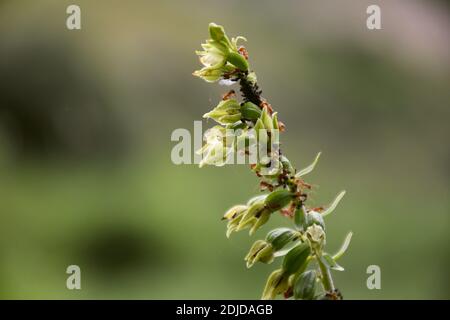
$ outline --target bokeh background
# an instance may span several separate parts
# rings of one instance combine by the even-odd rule
[[[320,164],[307,180],[317,186],[312,198],[316,205],[329,203],[339,190],[347,189],[347,196],[328,221],[328,250],[336,251],[348,231],[354,231],[353,243],[341,262],[347,271],[335,274],[336,283],[347,299],[450,299],[449,173],[450,101],[450,7],[447,1],[324,1],[198,1],[61,1],[0,1],[0,299],[69,299],[111,298],[162,299],[259,299],[267,276],[280,262],[246,269],[243,258],[252,242],[272,227],[288,223],[284,217],[276,216],[254,238],[240,232],[227,241],[220,217],[229,206],[245,201],[257,192],[257,180],[245,165],[199,169],[194,165],[173,165],[170,158],[172,130],[179,128],[193,129],[193,122],[215,105],[225,88],[208,84],[190,75],[199,65],[194,52],[207,36],[207,24],[212,21],[223,24],[230,35],[245,35],[253,69],[257,72],[264,95],[279,112],[288,129],[282,137],[284,151],[299,168],[308,164],[319,150],[323,152]],[[67,5],[78,4],[82,12],[82,31],[68,31],[65,26]],[[382,30],[370,31],[366,28],[367,5],[379,4],[382,11]],[[66,290],[66,266],[78,264],[82,271],[82,290]],[[382,267],[382,290],[366,289],[366,267],[373,264]]]

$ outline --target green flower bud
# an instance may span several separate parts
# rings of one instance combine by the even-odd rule
[[[254,128],[256,137],[260,140],[260,137],[262,133],[266,131],[263,123],[260,117],[256,122]]]
[[[234,99],[225,100],[220,102],[213,110],[203,115],[204,118],[209,118],[213,119],[217,122],[224,125],[227,124],[233,124],[241,119],[240,106],[238,102]]]
[[[278,295],[284,293],[288,289],[289,283],[289,276],[285,274],[282,269],[274,270],[267,280],[265,288],[263,292],[262,299],[267,300],[274,299]]]
[[[252,267],[257,261],[261,261],[260,262],[269,264],[270,263],[274,260],[273,249],[272,245],[269,243],[265,241],[261,240],[257,240],[252,246],[249,252],[246,256],[245,259],[247,267],[248,268]]]
[[[307,216],[306,209],[303,205],[299,207],[298,207],[295,212],[294,219],[295,224],[298,230],[302,230],[302,231],[306,230],[307,227],[306,214]]]
[[[264,108],[261,114],[261,118],[260,118],[263,124],[265,129],[269,130],[269,131],[273,129],[273,123],[272,119],[268,113],[267,110],[267,108]]]
[[[315,270],[311,270],[304,272],[299,276],[294,285],[294,299],[310,300],[314,299],[315,294],[317,285],[317,274]]]
[[[283,261],[282,268],[286,274],[290,275],[295,273],[308,262],[308,258],[311,252],[311,249],[308,243],[304,242],[292,248],[286,255]]]
[[[241,106],[241,110],[242,118],[246,120],[255,121],[261,116],[261,109],[256,105],[251,102],[246,102]]]
[[[325,223],[323,217],[319,212],[311,210],[306,214],[306,218],[307,226],[312,226],[310,225],[316,224],[322,227],[323,230],[325,230]]]
[[[295,194],[288,190],[284,189],[280,189],[280,190],[273,191],[273,192],[269,194],[265,200],[265,204],[268,209],[273,212],[274,212],[281,209],[291,202],[292,200],[295,196]]]
[[[225,32],[223,27],[214,23],[210,23],[209,26],[209,31],[211,39],[212,39],[219,42],[225,39]]]
[[[273,128],[277,130],[279,129],[278,118],[278,113],[276,112],[275,111],[272,115]]]
[[[275,251],[277,251],[283,248],[284,246],[298,237],[298,233],[295,231],[291,229],[287,228],[278,228],[269,232],[266,237],[266,241],[272,245]]]
[[[227,56],[227,61],[233,65],[237,68],[243,71],[247,71],[249,66],[247,60],[243,56],[236,52],[229,52]]]

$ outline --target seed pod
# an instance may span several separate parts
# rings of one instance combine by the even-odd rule
[[[311,252],[310,247],[308,243],[303,243],[296,246],[289,251],[286,255],[283,261],[282,268],[286,274],[290,275],[296,272],[307,263],[307,260]]]
[[[255,121],[261,116],[261,109],[256,105],[251,102],[246,102],[244,103],[243,103],[240,110],[242,115],[242,118],[246,120]]]
[[[311,210],[306,215],[306,220],[307,226],[312,226],[310,225],[316,224],[322,227],[323,230],[325,230],[325,223],[322,214],[319,213],[319,212]]]
[[[239,69],[243,71],[247,71],[249,66],[247,61],[243,56],[236,52],[229,52],[227,56],[227,61]]]
[[[294,198],[295,194],[288,190],[284,189],[280,189],[280,190],[273,191],[273,192],[269,194],[265,200],[265,204],[267,208],[273,212],[274,212],[286,206]]]
[[[294,299],[310,300],[314,299],[317,284],[316,280],[317,278],[317,274],[315,270],[310,270],[302,273],[298,278],[294,286]]]
[[[297,208],[294,216],[294,220],[295,224],[298,229],[303,231],[307,229],[306,213],[306,209],[303,205]]]
[[[268,233],[266,237],[266,241],[272,245],[275,251],[279,250],[298,236],[298,233],[291,229],[287,228],[279,228],[272,230]]]

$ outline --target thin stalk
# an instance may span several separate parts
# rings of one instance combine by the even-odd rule
[[[335,289],[333,281],[331,274],[330,269],[326,267],[324,263],[321,260],[319,256],[318,255],[317,260],[318,264],[321,271],[322,276],[321,278],[324,289],[328,292],[333,292]]]

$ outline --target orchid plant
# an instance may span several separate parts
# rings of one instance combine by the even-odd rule
[[[278,133],[284,131],[285,127],[268,101],[261,96],[262,92],[258,87],[256,74],[250,69],[248,51],[238,42],[247,40],[240,36],[229,39],[222,26],[212,23],[208,26],[210,38],[202,45],[203,50],[197,52],[203,67],[192,74],[208,82],[220,82],[226,85],[238,84],[242,99],[238,101],[234,89],[227,92],[215,108],[203,116],[219,123],[205,133],[205,145],[197,152],[203,156],[199,167],[206,165],[222,166],[230,162],[236,153],[245,156],[254,156],[250,166],[260,180],[260,190],[262,194],[257,195],[244,204],[235,205],[226,212],[222,219],[228,221],[226,236],[248,228],[251,236],[277,211],[292,221],[292,228],[281,227],[270,231],[264,238],[254,242],[245,258],[247,268],[252,267],[256,262],[270,264],[277,258],[282,259],[281,266],[269,275],[261,299],[273,299],[280,295],[287,299],[320,299],[337,300],[342,299],[341,293],[336,287],[331,274],[332,270],[342,271],[343,269],[337,262],[347,250],[352,236],[350,231],[341,247],[334,255],[325,252],[326,236],[325,217],[332,213],[346,192],[340,192],[333,202],[327,206],[313,208],[308,205],[308,195],[313,187],[303,177],[313,171],[320,157],[320,152],[311,164],[304,169],[296,170],[286,156],[282,153],[278,139]]]

